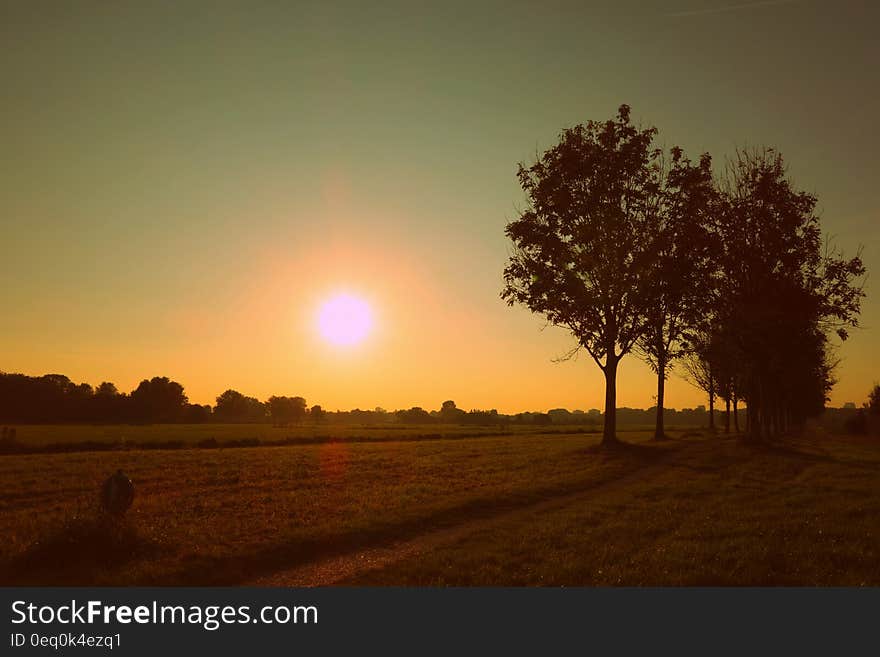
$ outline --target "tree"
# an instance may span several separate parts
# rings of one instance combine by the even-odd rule
[[[126,405],[129,400],[128,397],[119,393],[117,388],[112,382],[103,382],[96,387],[92,401],[92,406],[91,419],[100,422],[116,422],[126,420]]]
[[[407,410],[400,409],[395,412],[395,415],[398,419],[398,421],[404,424],[428,424],[433,422],[434,420],[429,413],[420,407],[413,407]]]
[[[865,405],[865,408],[871,416],[880,416],[880,384],[875,384],[870,393],[869,394],[868,401]]]
[[[104,382],[95,390],[87,383],[74,384],[66,375],[50,374],[36,377],[0,372],[0,420],[7,422],[97,422],[125,421],[127,396],[119,395],[113,383]]]
[[[568,329],[578,342],[567,358],[584,348],[604,374],[606,384],[603,445],[616,443],[616,388],[618,363],[644,334],[647,314],[655,291],[654,229],[661,152],[652,146],[656,128],[639,129],[630,122],[630,108],[622,104],[615,119],[578,125],[563,132],[557,145],[549,149],[530,167],[519,164],[518,179],[527,199],[527,207],[505,229],[515,248],[505,269],[502,296],[511,306],[516,302],[545,317],[549,324]]]
[[[458,423],[462,422],[466,415],[465,411],[458,409],[454,401],[451,400],[443,401],[439,414],[440,421],[447,424]]]
[[[723,245],[720,259],[724,312],[717,312],[714,321],[726,353],[735,353],[731,375],[748,406],[749,430],[756,438],[780,433],[821,411],[833,381],[834,363],[830,355],[830,336],[835,333],[842,341],[848,337],[848,328],[857,326],[861,300],[864,295],[858,281],[866,272],[859,256],[847,259],[822,238],[819,220],[815,213],[816,196],[797,190],[789,179],[782,156],[770,148],[736,152],[721,183],[723,202],[716,229]]]
[[[298,423],[305,417],[307,410],[306,400],[301,397],[295,397],[273,396],[267,402],[268,410],[273,422],[277,426],[285,426],[293,422]]]
[[[246,396],[235,390],[229,389],[216,398],[216,405],[213,413],[217,420],[225,422],[260,422],[265,421],[267,412],[264,404],[255,398]]]
[[[683,355],[682,362],[685,374],[684,378],[691,384],[707,393],[709,406],[708,411],[708,427],[711,432],[716,428],[714,423],[715,401],[718,390],[716,374],[717,364],[717,342],[712,333],[712,327],[703,326],[702,329],[697,329],[688,333],[688,343]]]
[[[321,406],[316,404],[310,410],[310,416],[315,423],[321,423],[325,419],[326,413]]]
[[[702,320],[706,313],[707,301],[711,302],[711,287],[716,267],[713,260],[715,250],[713,236],[709,229],[709,220],[714,194],[710,157],[705,153],[696,165],[691,163],[679,148],[672,148],[669,163],[661,162],[655,199],[652,242],[654,246],[653,301],[648,307],[645,333],[637,342],[637,351],[657,375],[657,400],[654,439],[665,439],[664,422],[665,382],[675,360],[686,352],[688,331]]]
[[[95,388],[95,395],[98,396],[109,397],[113,397],[119,394],[116,386],[111,382],[103,382]]]
[[[184,409],[188,402],[182,385],[165,377],[155,377],[151,379],[142,381],[136,389],[131,393],[130,398],[134,417],[137,421],[162,423],[177,422],[182,418]]]
[[[210,405],[187,404],[182,411],[182,420],[187,423],[194,424],[207,422],[211,419],[212,413]]]

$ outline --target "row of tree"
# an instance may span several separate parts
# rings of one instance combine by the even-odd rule
[[[105,382],[95,387],[85,383],[77,384],[64,375],[52,374],[35,377],[0,372],[0,422],[6,425],[37,423],[271,423],[285,425],[303,422],[343,424],[451,424],[483,426],[527,425],[600,426],[604,416],[597,408],[586,411],[557,408],[546,412],[525,412],[514,414],[501,414],[497,410],[459,409],[453,400],[447,400],[436,410],[426,410],[420,407],[390,411],[381,409],[326,412],[319,404],[308,407],[304,397],[273,396],[264,402],[231,389],[217,396],[215,406],[190,404],[182,384],[165,377],[146,378],[130,393],[120,393],[114,384]],[[664,409],[667,421],[684,426],[698,426],[707,423],[707,408],[701,406],[695,409]],[[655,414],[654,410],[622,408],[617,410],[620,422],[629,425],[645,425]]]
[[[86,383],[76,384],[64,375],[52,374],[36,377],[19,374],[0,372],[0,421],[10,424],[85,422],[110,423],[197,423],[209,421],[230,422],[260,422],[271,421],[282,425],[301,421],[308,412],[305,400],[301,397],[272,396],[265,403],[229,389],[218,397],[216,406],[191,404],[181,384],[166,377],[145,378],[131,393],[120,393],[113,383],[105,382],[94,388]],[[319,419],[323,412],[320,406],[314,406],[311,410],[313,418]]]
[[[821,411],[833,381],[830,334],[846,340],[848,328],[857,326],[865,269],[859,256],[847,259],[822,238],[814,195],[797,190],[788,178],[782,156],[771,149],[738,151],[717,177],[708,153],[693,162],[677,147],[666,150],[654,146],[658,129],[636,127],[630,120],[630,107],[623,105],[613,120],[586,123],[564,131],[558,143],[529,166],[519,165],[518,178],[528,200],[525,208],[505,229],[515,248],[505,269],[502,296],[509,304],[520,303],[573,334],[578,344],[565,358],[585,350],[605,374],[606,386],[603,443],[616,443],[616,395],[618,363],[631,352],[645,360],[657,373],[656,439],[664,438],[664,384],[676,360],[683,359],[691,380],[708,392],[711,420],[717,396],[736,411],[739,402],[747,404],[750,435],[762,437],[782,432]]]
[[[12,373],[0,373],[0,418],[7,423],[121,422],[201,422],[210,416],[211,408],[189,403],[182,385],[165,377],[156,377],[144,380],[129,394],[119,392],[114,384],[105,381],[95,388],[86,383],[76,384],[65,375],[51,374],[35,377]]]

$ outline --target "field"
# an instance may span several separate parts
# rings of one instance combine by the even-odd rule
[[[665,585],[719,584],[880,585],[880,440],[813,434],[756,447],[730,437],[689,432],[655,445],[643,431],[621,433],[630,446],[612,451],[597,450],[598,434],[529,432],[468,437],[465,429],[437,437],[422,428],[394,435],[360,430],[359,440],[324,440],[279,446],[227,449],[120,449],[48,454],[0,455],[0,584],[198,585],[202,584],[345,585]],[[100,482],[120,467],[136,482],[136,500],[123,523],[109,523],[96,512]],[[86,427],[66,428],[68,438]],[[249,426],[224,431],[255,430]]]
[[[27,450],[70,451],[93,451],[97,449],[173,449],[209,445],[213,447],[322,443],[337,441],[351,442],[419,440],[445,438],[466,438],[493,435],[597,432],[601,429],[590,425],[544,428],[527,425],[507,427],[494,426],[424,425],[385,424],[367,425],[340,425],[308,424],[279,427],[268,424],[204,424],[87,425],[29,425],[16,427],[16,441]]]

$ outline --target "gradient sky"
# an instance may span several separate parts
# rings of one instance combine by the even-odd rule
[[[861,243],[869,273],[880,273],[880,202],[877,198],[880,101],[879,3],[816,0],[747,3],[742,1],[425,3],[159,2],[19,2],[1,9],[0,160],[0,369],[35,374],[58,372],[95,384],[106,379],[129,391],[145,376],[168,375],[184,384],[192,402],[209,403],[228,386],[261,398],[274,394],[300,395],[327,408],[437,406],[449,397],[465,408],[532,409],[602,407],[604,379],[590,359],[553,363],[573,343],[565,333],[500,300],[501,274],[509,249],[502,231],[523,198],[515,178],[516,163],[551,145],[564,126],[612,116],[620,102],[632,105],[635,119],[661,128],[661,144],[681,144],[692,157],[708,150],[719,164],[736,146],[767,144],[783,151],[797,184],[819,196],[824,226],[851,255]],[[869,278],[861,329],[843,346],[833,404],[863,400],[879,373],[880,303]],[[353,350],[330,347],[315,333],[316,308],[335,291],[349,291],[371,302],[377,325],[368,340]],[[650,407],[656,386],[650,371],[630,356],[621,365],[618,398],[620,406]],[[667,389],[668,406],[703,404],[702,395],[673,374]]]

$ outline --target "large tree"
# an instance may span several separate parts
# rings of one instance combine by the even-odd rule
[[[693,164],[679,148],[673,148],[668,159],[662,162],[657,181],[659,187],[653,197],[654,203],[651,241],[654,245],[653,297],[646,310],[645,333],[637,342],[637,352],[649,365],[657,375],[655,439],[665,438],[664,421],[665,382],[675,360],[686,353],[688,331],[701,322],[712,302],[716,267],[714,260],[716,253],[714,236],[709,227],[715,198],[710,157],[705,153],[697,164]]]
[[[644,334],[648,309],[652,304],[656,285],[654,236],[662,152],[653,146],[656,128],[639,128],[630,122],[630,107],[621,105],[616,118],[602,122],[591,121],[563,131],[558,144],[546,151],[532,166],[519,165],[518,178],[527,199],[527,207],[505,229],[515,248],[505,269],[502,296],[509,304],[521,303],[553,324],[568,329],[578,342],[571,355],[583,348],[604,372],[606,385],[603,444],[616,443],[616,388],[618,364]]]
[[[724,351],[735,354],[733,375],[748,406],[750,431],[756,438],[780,433],[823,410],[825,398],[832,385],[833,362],[829,351],[832,334],[846,340],[848,328],[856,326],[863,293],[859,283],[865,271],[860,257],[846,258],[823,241],[814,195],[797,190],[789,178],[782,156],[770,148],[737,152],[722,183],[724,206],[717,227],[723,246],[721,260],[724,310],[716,315],[716,334],[723,336]]]

